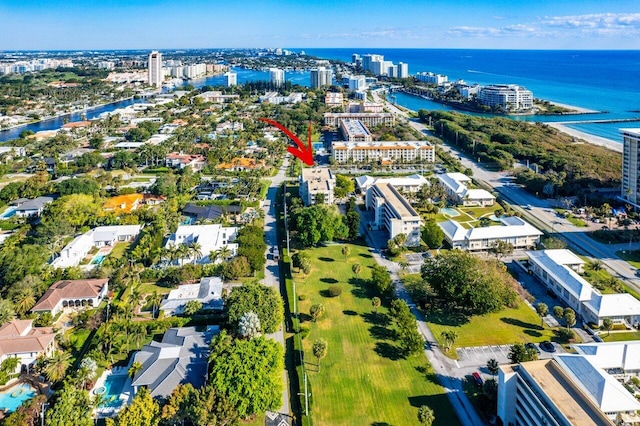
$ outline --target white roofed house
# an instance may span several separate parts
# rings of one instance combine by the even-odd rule
[[[499,240],[512,244],[515,249],[530,248],[534,246],[539,241],[542,234],[540,231],[519,217],[500,217],[501,226],[490,226],[467,229],[456,221],[452,220],[445,221],[438,224],[445,234],[445,240],[452,248],[473,251],[479,251],[488,250]]]
[[[160,308],[166,315],[174,315],[182,313],[187,302],[192,301],[199,301],[205,309],[221,309],[223,304],[222,299],[222,292],[223,284],[222,279],[215,277],[202,277],[200,283],[194,284],[187,284],[181,285],[176,289],[171,290],[161,304]]]
[[[435,175],[444,186],[446,194],[454,203],[466,206],[476,206],[485,207],[494,205],[496,197],[484,189],[474,189],[468,187],[471,182],[471,178],[461,173],[444,173]]]
[[[30,199],[20,204],[16,207],[15,212],[16,216],[21,217],[39,217],[43,212],[46,206],[54,201],[54,197],[42,196],[34,199]]]
[[[182,245],[190,246],[199,245],[200,254],[191,253],[179,260],[191,263],[210,263],[214,260],[210,258],[210,253],[218,251],[225,247],[230,251],[230,257],[234,257],[237,253],[238,247],[238,243],[233,243],[237,237],[238,227],[224,227],[219,224],[213,224],[211,225],[182,225],[178,227],[175,233],[171,234],[166,243],[164,248],[168,249]],[[216,263],[225,261],[223,259],[215,259]]]
[[[529,258],[529,269],[548,289],[552,291],[576,312],[577,316],[585,322],[601,326],[604,319],[609,317],[614,323],[625,324],[629,329],[640,322],[640,301],[628,293],[614,294],[603,294],[595,288],[580,275],[584,261],[567,249],[553,250],[530,251],[526,253]]]
[[[363,193],[366,193],[367,189],[377,183],[387,183],[391,185],[399,191],[406,193],[417,193],[422,187],[424,185],[429,183],[428,179],[419,174],[415,174],[402,177],[385,178],[375,177],[366,175],[360,176],[355,179],[358,190]]]

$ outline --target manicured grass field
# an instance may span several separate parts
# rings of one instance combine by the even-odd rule
[[[370,425],[374,424],[403,425],[418,425],[417,412],[421,404],[434,408],[436,420],[435,425],[455,425],[459,422],[442,388],[437,382],[424,355],[420,354],[408,359],[398,358],[398,351],[389,322],[387,307],[379,307],[377,315],[372,313],[371,299],[374,295],[365,281],[370,278],[371,267],[376,263],[365,246],[349,245],[351,252],[347,259],[341,254],[342,244],[307,250],[311,258],[312,270],[308,277],[298,273],[294,274],[298,294],[307,297],[298,304],[303,321],[302,328],[308,330],[308,335],[303,341],[305,360],[312,396],[312,416],[314,425]],[[313,342],[320,337],[328,342],[327,354],[318,370],[312,351]],[[323,303],[327,313],[314,324],[308,315],[310,306],[317,303]],[[341,285],[342,295],[332,298],[328,297],[327,290],[329,285]],[[354,263],[362,264],[362,271],[356,277],[351,268]]]
[[[443,331],[452,330],[456,332],[458,337],[449,353],[451,357],[456,357],[455,347],[461,347],[510,344],[521,342],[540,342],[554,339],[554,332],[546,326],[542,327],[540,317],[522,301],[516,309],[506,308],[500,311],[480,316],[473,316],[467,319],[461,315],[440,312],[436,313],[427,311],[426,316],[428,324],[434,336],[442,347],[445,341],[440,337]]]
[[[616,342],[621,341],[640,340],[640,330],[635,332],[615,332],[608,335],[606,332],[601,333],[600,336],[605,342]]]

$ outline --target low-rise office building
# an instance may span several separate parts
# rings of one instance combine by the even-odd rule
[[[329,205],[334,204],[334,190],[336,181],[334,176],[330,169],[319,167],[303,168],[300,178],[300,195],[303,201],[306,206],[316,204],[319,194],[323,199],[323,203]]]
[[[580,274],[583,270],[584,261],[570,251],[565,249],[553,250],[530,251],[526,253],[529,258],[529,269],[546,287],[560,298],[576,312],[577,316],[585,322],[601,326],[604,319],[609,318],[616,324],[623,324],[630,328],[640,323],[640,301],[628,293],[614,294],[603,294],[586,281]]]
[[[420,245],[421,239],[421,231],[422,221],[420,216],[405,198],[390,183],[376,183],[367,190],[365,198],[367,209],[372,209],[374,212],[374,219],[372,226],[378,229],[386,229],[389,234],[389,240],[400,234],[406,235],[406,240],[405,245],[410,247]]]
[[[336,163],[381,161],[390,162],[400,161],[409,162],[413,161],[426,162],[435,162],[435,151],[433,145],[426,141],[382,141],[360,142],[344,142],[336,141],[332,143],[332,157]]]
[[[466,207],[475,206],[485,207],[494,205],[496,197],[484,189],[472,189],[467,186],[473,179],[461,173],[445,173],[435,175],[442,184],[449,199],[455,203],[460,204]]]
[[[499,240],[512,244],[515,249],[522,249],[534,247],[539,242],[542,232],[520,218],[514,216],[512,217],[501,217],[499,220],[502,226],[494,226],[478,227],[470,229],[466,228],[456,221],[452,220],[445,221],[438,224],[445,234],[445,240],[452,248],[471,251],[483,251],[491,249],[495,243]]]

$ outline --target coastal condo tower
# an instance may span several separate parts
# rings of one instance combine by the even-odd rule
[[[162,54],[156,51],[150,53],[148,60],[148,84],[160,88],[164,79],[163,71],[162,66]]]
[[[623,153],[622,182],[621,197],[635,206],[639,206],[640,194],[639,192],[640,188],[640,128],[632,129],[620,129],[623,139]]]

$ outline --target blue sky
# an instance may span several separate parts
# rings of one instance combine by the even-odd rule
[[[640,49],[640,2],[636,0],[458,0],[402,0],[398,1],[360,0],[273,1],[269,0],[234,1],[205,0],[0,0],[0,50],[93,49],[151,49],[237,47],[348,47],[546,49]]]

